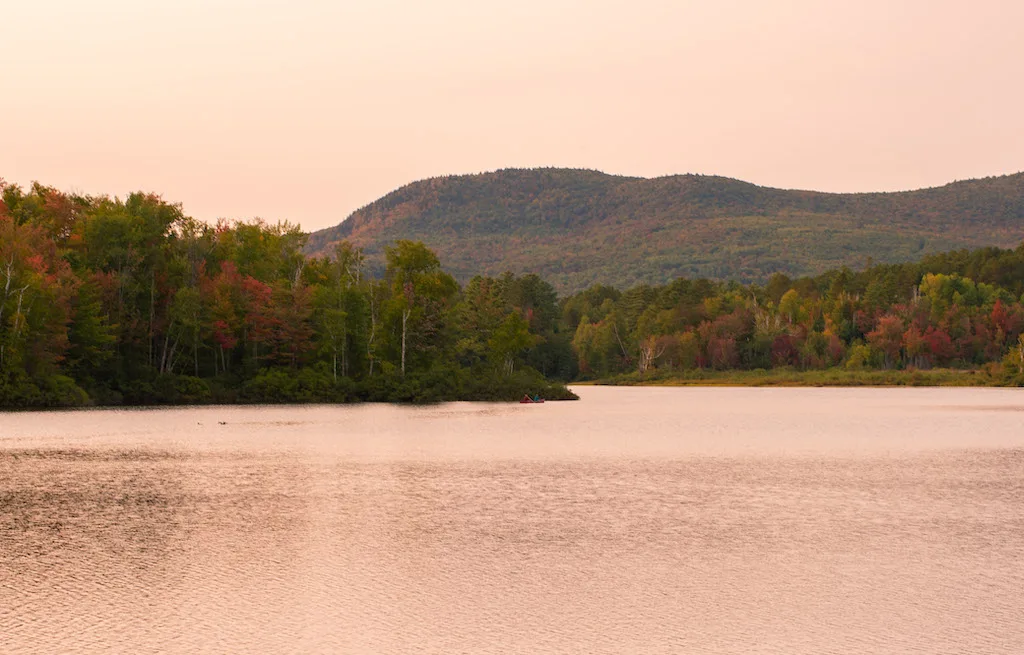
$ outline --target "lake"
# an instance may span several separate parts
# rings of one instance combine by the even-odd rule
[[[991,389],[780,389],[579,387],[580,402],[517,405],[460,403],[428,407],[362,406],[241,407],[0,413],[0,653],[758,653],[763,654],[1024,653],[1024,391]]]

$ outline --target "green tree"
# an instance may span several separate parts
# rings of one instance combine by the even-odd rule
[[[407,355],[411,349],[421,353],[439,347],[438,340],[443,330],[443,320],[448,303],[458,290],[455,280],[441,269],[437,256],[420,242],[401,240],[386,249],[387,277],[391,291],[389,313],[392,323],[397,325],[399,334],[399,362],[401,374],[406,374]]]
[[[501,324],[496,328],[488,341],[493,360],[500,363],[501,368],[505,375],[511,375],[514,371],[516,358],[525,350],[534,344],[535,339],[530,333],[528,324],[518,312],[511,312]]]

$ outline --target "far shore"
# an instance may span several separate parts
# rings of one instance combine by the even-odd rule
[[[572,382],[572,386],[598,385],[623,386],[720,386],[753,387],[775,386],[780,387],[893,387],[905,386],[926,387],[998,387],[1013,386],[983,369],[875,370],[850,370],[834,368],[823,370],[809,370],[803,371],[792,369],[721,371],[701,370],[641,375],[637,373],[596,380]]]

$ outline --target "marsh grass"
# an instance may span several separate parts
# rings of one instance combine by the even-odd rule
[[[906,386],[1005,386],[1007,381],[983,369],[876,370],[850,370],[839,368],[803,371],[790,368],[725,371],[697,370],[648,374],[644,376],[634,373],[602,379],[590,383],[601,385],[700,386],[734,386],[827,387],[849,387],[868,386],[883,387]]]

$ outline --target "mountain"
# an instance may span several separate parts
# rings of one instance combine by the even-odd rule
[[[384,246],[398,239],[420,240],[436,251],[447,269],[464,281],[475,274],[538,273],[565,294],[599,283],[625,288],[641,283],[659,284],[681,276],[758,281],[780,271],[792,276],[818,273],[841,266],[861,267],[870,262],[906,262],[934,252],[985,246],[1014,247],[1024,239],[1024,173],[951,183],[941,187],[906,192],[841,194],[767,188],[729,178],[697,175],[679,175],[650,179],[609,175],[587,169],[511,169],[481,174],[433,178],[409,184],[356,211],[338,226],[312,233],[306,248],[310,254],[329,253],[334,243],[344,238],[365,249],[372,266],[382,267]]]

